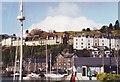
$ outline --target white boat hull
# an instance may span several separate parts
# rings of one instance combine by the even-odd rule
[[[32,74],[29,74],[25,77],[23,77],[23,80],[28,80],[37,79],[42,78],[38,75],[40,74],[30,73]]]
[[[66,75],[56,74],[45,74],[45,77],[56,78],[62,78]]]

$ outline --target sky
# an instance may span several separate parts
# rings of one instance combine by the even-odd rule
[[[26,18],[26,20],[24,22],[24,32],[28,29],[29,31],[33,29],[34,28],[38,28],[45,31],[55,30],[58,31],[80,31],[84,28],[97,29],[101,28],[104,25],[109,25],[109,23],[112,23],[114,25],[115,22],[118,18],[118,2],[25,2],[23,3],[23,7],[24,11],[23,14]],[[0,11],[2,11],[2,20],[1,19],[2,23],[2,34],[19,34],[20,32],[20,24],[18,20],[17,21],[17,17],[19,14],[19,3],[17,2],[2,2],[2,8]]]

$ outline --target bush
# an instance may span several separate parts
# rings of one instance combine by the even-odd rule
[[[101,81],[102,82],[116,82],[116,80],[120,79],[120,75],[108,73],[102,73],[97,75],[97,79]]]

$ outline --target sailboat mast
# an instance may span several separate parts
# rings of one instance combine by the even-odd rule
[[[50,75],[51,73],[51,53],[50,55]]]
[[[48,61],[47,50],[47,41],[46,43],[46,75],[48,73],[47,68],[48,70]]]
[[[22,0],[20,0],[20,15],[16,18],[20,21],[21,33],[21,39],[20,52],[20,75],[19,80],[22,80],[22,61],[23,49],[23,22],[25,19],[25,17],[23,15],[23,5]]]
[[[16,67],[17,63],[18,53],[18,46],[17,44],[16,48],[15,60],[14,69],[14,76],[13,80],[16,80],[16,75],[15,77],[16,69],[17,65]],[[17,42],[18,44],[18,36],[17,38]]]

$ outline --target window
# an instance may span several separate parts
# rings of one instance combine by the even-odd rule
[[[80,40],[83,41],[83,39]]]
[[[97,40],[94,41],[97,42]]]
[[[80,44],[83,45],[83,43]]]
[[[87,44],[90,45],[90,43]]]
[[[104,43],[102,43],[102,46],[104,46]]]
[[[80,47],[83,48],[83,46]]]
[[[104,42],[104,40],[101,41]]]
[[[78,45],[77,41],[76,44],[77,45]]]
[[[95,46],[97,46],[97,43],[95,43]]]
[[[116,46],[119,47],[119,45]]]
[[[78,41],[78,39],[75,40]]]
[[[78,48],[78,46],[75,47]]]

